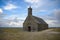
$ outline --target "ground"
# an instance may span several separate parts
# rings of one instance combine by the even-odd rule
[[[37,32],[26,32],[24,31],[20,28],[0,28],[0,40],[60,40],[60,28],[56,29],[55,28],[53,29],[49,29]]]

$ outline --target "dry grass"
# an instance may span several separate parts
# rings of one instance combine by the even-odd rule
[[[22,29],[19,28],[12,28],[12,29],[11,28],[10,29],[9,28],[5,28],[5,29],[0,29],[0,40],[60,40],[60,32],[57,32],[57,30],[60,30],[60,29],[57,29],[57,30],[54,29],[54,30],[53,29],[48,29],[48,30],[40,31],[40,32],[23,32]],[[53,31],[52,30],[53,30]]]
[[[60,28],[54,28],[52,31],[60,32]]]

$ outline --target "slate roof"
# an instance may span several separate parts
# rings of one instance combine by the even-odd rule
[[[43,19],[35,16],[32,16],[36,23],[41,24],[47,24]]]

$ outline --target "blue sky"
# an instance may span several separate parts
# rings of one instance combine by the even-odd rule
[[[0,27],[23,27],[23,23],[25,19],[26,18],[28,13],[26,12],[29,10],[27,10],[29,6],[31,6],[33,10],[33,15],[41,18],[45,20],[49,25],[49,27],[60,27],[60,0],[0,0]]]

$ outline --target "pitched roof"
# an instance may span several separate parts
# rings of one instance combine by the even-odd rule
[[[47,24],[44,20],[38,17],[32,16],[34,19],[36,23],[41,24]]]

